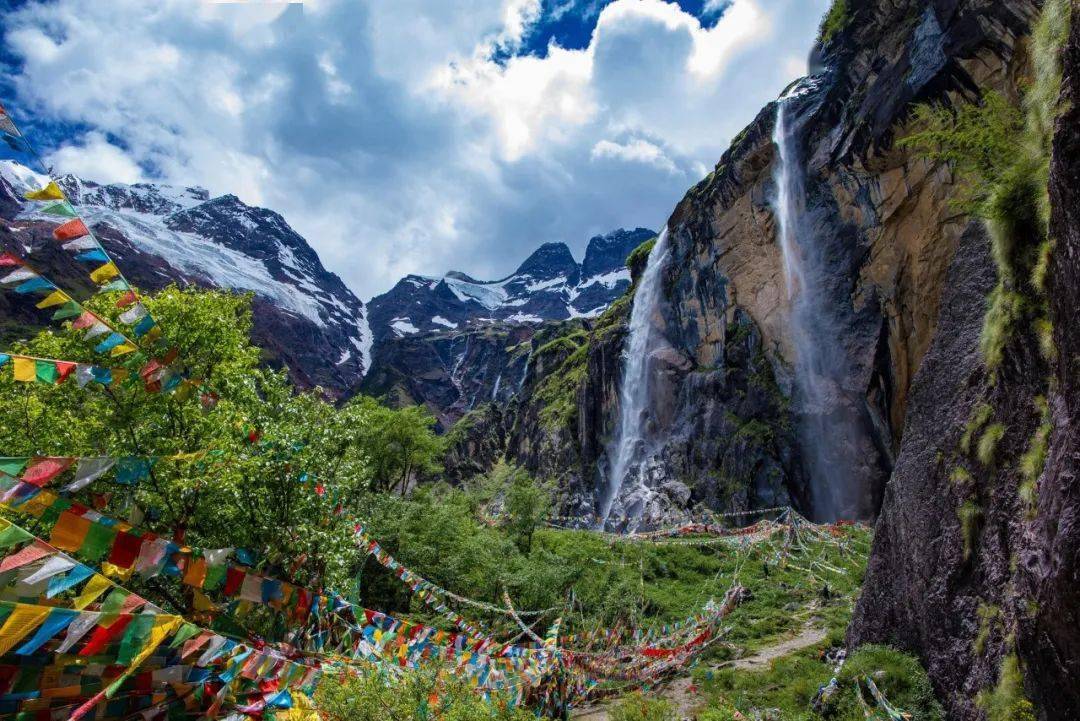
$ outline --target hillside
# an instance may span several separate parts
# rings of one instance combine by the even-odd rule
[[[253,337],[272,363],[287,367],[293,380],[302,388],[320,386],[333,396],[347,394],[360,380],[370,364],[371,336],[363,304],[336,275],[325,270],[313,248],[275,212],[246,205],[233,195],[212,198],[202,188],[179,188],[156,184],[104,185],[67,175],[58,181],[133,283],[150,291],[174,283],[255,293]],[[7,221],[0,226],[0,247],[29,250],[58,273],[58,279],[76,287],[86,283],[77,263],[57,248],[45,229],[46,218],[29,212],[23,193],[41,178],[13,161],[0,161],[0,216]],[[12,311],[3,314],[33,323],[31,315]]]

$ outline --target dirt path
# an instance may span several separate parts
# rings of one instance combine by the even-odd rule
[[[798,635],[760,649],[753,655],[719,664],[712,668],[732,668],[751,671],[763,670],[774,660],[822,642],[827,638],[826,632],[819,628],[808,626]],[[676,703],[680,718],[690,718],[693,712],[700,702],[700,698],[693,688],[693,680],[688,677],[679,677],[659,688],[656,693],[660,696]],[[610,702],[603,702],[598,704],[583,707],[574,711],[570,717],[576,721],[608,721],[609,717],[608,713]]]

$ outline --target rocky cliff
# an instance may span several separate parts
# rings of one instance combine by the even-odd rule
[[[1059,116],[1054,127],[1049,187],[1050,223],[1045,265],[1036,262],[1040,223],[1014,223],[1006,229],[999,218],[988,222],[993,232],[992,243],[980,223],[970,226],[951,264],[936,335],[913,382],[902,446],[877,527],[870,565],[849,637],[850,643],[888,642],[920,653],[952,719],[1080,719],[1080,585],[1077,573],[1080,542],[1080,485],[1078,479],[1080,388],[1077,384],[1080,332],[1076,311],[1080,290],[1080,217],[1077,203],[1080,184],[1080,29],[1075,22],[1065,52]],[[988,296],[993,304],[999,282],[1021,296],[1023,311],[1005,335],[999,358],[986,355]],[[1046,4],[1058,26],[1068,22],[1067,2]],[[1001,239],[1008,238],[1015,253],[1002,253]],[[1046,84],[1048,76],[1035,72],[1036,82]],[[1017,144],[1017,157],[1029,151]]]
[[[915,104],[969,101],[992,89],[1015,98],[1023,60],[1021,42],[1039,8],[1034,0],[1001,3],[988,0],[919,1],[854,0],[812,59],[812,75],[789,101],[789,117],[805,175],[802,250],[817,257],[816,283],[824,295],[829,330],[814,339],[846,360],[842,367],[819,371],[831,390],[825,411],[803,404],[795,388],[791,309],[776,215],[778,153],[775,138],[777,105],[766,107],[732,145],[711,174],[688,192],[669,220],[672,257],[664,272],[663,299],[657,311],[662,340],[651,354],[655,383],[648,426],[647,482],[657,493],[654,516],[663,517],[665,504],[683,508],[700,503],[719,509],[737,509],[793,500],[808,513],[815,513],[814,481],[807,462],[805,427],[815,427],[851,465],[855,494],[844,500],[843,515],[869,518],[876,513],[903,436],[912,379],[935,334],[947,272],[967,222],[953,204],[955,178],[948,165],[930,162],[895,144]],[[502,415],[509,454],[535,470],[564,479],[568,507],[593,508],[603,480],[616,403],[627,306],[617,305],[545,362],[556,378],[528,380],[510,413]],[[830,477],[815,481],[828,489]]]

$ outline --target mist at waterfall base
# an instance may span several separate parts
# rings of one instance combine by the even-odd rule
[[[668,232],[666,226],[658,236],[649,256],[632,303],[627,341],[622,354],[622,373],[619,384],[619,413],[613,439],[607,449],[608,471],[601,486],[598,527],[604,528],[608,523],[613,509],[618,506],[624,519],[615,524],[630,530],[637,529],[650,494],[644,475],[648,453],[647,435],[652,368],[650,353],[660,334],[654,326],[656,312],[661,296],[661,275],[669,257]]]
[[[804,469],[809,480],[809,514],[817,521],[831,521],[843,518],[865,518],[874,511],[865,507],[866,492],[860,486],[860,465],[870,464],[873,453],[861,417],[866,402],[859,391],[843,388],[844,380],[850,377],[852,362],[840,340],[845,336],[827,284],[828,262],[819,234],[826,225],[816,216],[819,211],[808,209],[805,161],[800,146],[798,96],[813,89],[812,79],[797,85],[778,102],[773,137],[780,157],[774,168],[775,195],[772,204],[778,227],[790,313],[789,331],[795,357],[793,364],[793,405],[798,425],[799,442]]]

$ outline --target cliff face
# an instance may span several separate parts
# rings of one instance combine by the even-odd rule
[[[816,423],[820,430],[846,418],[850,429],[837,453],[852,458],[858,496],[846,500],[845,515],[868,517],[875,513],[901,437],[911,381],[934,334],[946,271],[965,223],[950,203],[952,178],[947,168],[931,165],[892,145],[893,137],[915,102],[947,102],[956,97],[976,98],[989,88],[1014,95],[1018,38],[1024,34],[1038,6],[1030,1],[957,0],[938,2],[851,2],[846,27],[823,51],[818,72],[791,102],[790,124],[805,173],[804,244],[799,252],[814,254],[830,332],[812,340],[839,347],[845,367],[820,371],[833,390],[832,406]],[[714,172],[686,195],[669,220],[675,253],[668,275],[667,338],[692,364],[692,374],[717,363],[734,314],[745,311],[757,326],[781,387],[796,398],[795,413],[801,423],[822,411],[800,405],[793,392],[796,356],[790,303],[775,213],[777,150],[774,140],[776,105],[765,108],[718,164]]]
[[[1077,474],[1080,458],[1080,387],[1077,374],[1080,357],[1080,321],[1075,314],[1080,297],[1080,111],[1080,27],[1074,22],[1065,53],[1061,106],[1067,110],[1056,121],[1050,177],[1051,251],[1044,296],[1048,321],[1052,327],[1052,353],[1042,352],[1034,324],[1022,323],[1013,330],[996,373],[989,373],[978,347],[989,292],[999,278],[982,226],[973,224],[964,235],[946,280],[937,332],[914,379],[900,454],[886,494],[862,595],[849,634],[849,643],[886,642],[919,652],[952,719],[984,719],[992,699],[1006,699],[1015,713],[1027,696],[1040,719],[1080,719],[1080,491]]]
[[[794,502],[811,514],[816,505],[810,477],[805,427],[835,444],[837,456],[851,463],[855,495],[844,500],[843,515],[869,518],[877,512],[903,436],[912,379],[934,337],[948,270],[968,221],[952,204],[955,181],[948,167],[927,162],[893,144],[915,104],[976,100],[988,89],[1015,98],[1023,59],[1020,44],[1038,10],[1038,0],[937,0],[850,0],[843,27],[813,58],[815,74],[788,103],[794,143],[805,175],[802,250],[816,255],[815,280],[829,313],[826,332],[812,339],[846,362],[821,373],[831,390],[825,411],[804,404],[796,390],[792,313],[776,214],[778,153],[774,139],[777,105],[768,105],[742,133],[709,176],[687,193],[668,221],[672,256],[663,274],[663,297],[657,312],[662,341],[651,352],[654,382],[647,432],[651,458],[645,476],[655,495],[647,521],[701,503],[722,511]],[[501,416],[509,457],[563,481],[566,509],[589,513],[599,495],[617,410],[628,301],[590,323],[588,333],[551,358],[532,363],[522,388]],[[544,410],[554,400],[560,411]]]

